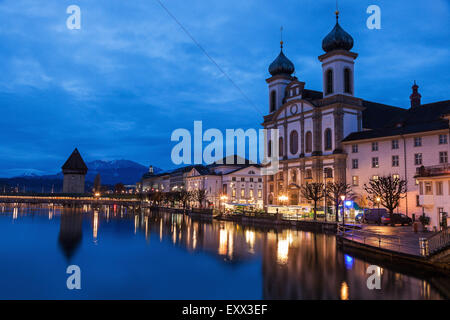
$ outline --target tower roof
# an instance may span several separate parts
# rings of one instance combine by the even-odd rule
[[[281,41],[281,48],[280,53],[276,59],[271,63],[268,70],[271,75],[274,76],[282,74],[290,76],[295,70],[294,64],[284,55],[283,50],[283,41]]]
[[[88,169],[77,148],[75,148],[71,155],[62,167],[63,172],[64,171],[78,171],[85,174],[87,173]]]
[[[322,43],[322,47],[325,52],[329,52],[335,50],[346,50],[348,51],[352,49],[353,45],[353,39],[350,34],[349,34],[340,26],[338,22],[338,16],[340,12],[336,11],[336,23],[334,27],[328,35],[323,39]]]

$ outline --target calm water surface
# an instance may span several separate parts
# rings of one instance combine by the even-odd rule
[[[292,230],[277,231],[249,228],[230,222],[200,222],[181,215],[144,212],[135,212],[118,207],[105,208],[101,210],[49,208],[16,208],[0,206],[0,299],[7,299],[440,299],[444,298],[428,281],[392,271],[386,268],[379,268],[382,280],[382,290],[367,290],[365,269],[371,264],[337,250],[335,236]],[[66,267],[73,264],[81,268],[81,290],[68,290],[66,286]]]

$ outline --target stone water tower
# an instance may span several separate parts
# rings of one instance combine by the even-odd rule
[[[76,147],[71,155],[62,167],[62,171],[64,175],[63,188],[63,193],[85,193],[85,176],[88,170],[88,169],[79,152]]]

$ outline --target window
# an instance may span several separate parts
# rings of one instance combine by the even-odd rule
[[[290,134],[290,150],[291,154],[296,154],[298,151],[298,145],[299,147],[298,139],[298,133],[296,130],[292,130]]]
[[[227,194],[227,184],[223,184],[223,188],[222,192],[223,194]]]
[[[378,168],[379,166],[379,161],[378,157],[373,157],[372,160],[372,168]]]
[[[349,68],[345,68],[344,71],[344,92],[347,93],[352,93],[351,90],[351,72]]]
[[[332,148],[332,132],[330,128],[327,128],[324,133],[324,142],[325,150],[331,150]]]
[[[294,168],[292,171],[291,178],[293,183],[297,183],[297,172]]]
[[[276,109],[276,91],[274,90],[271,91],[270,100],[270,112],[274,112]]]
[[[254,191],[255,190],[251,189],[249,191],[250,198],[253,198],[254,196]]]
[[[236,181],[236,177],[232,177],[232,181]]]
[[[305,144],[306,148],[305,152],[307,153],[311,153],[312,151],[312,135],[311,131],[308,131],[305,136]]]
[[[306,169],[305,174],[305,178],[308,179],[312,179],[312,173],[311,169]]]
[[[245,189],[241,189],[241,194],[240,192],[241,198],[243,198],[245,197]]]
[[[358,164],[359,166],[358,162],[358,159],[352,159],[352,169],[358,169]]]
[[[272,184],[270,184],[270,188],[269,189],[272,194],[274,191],[274,185]]]
[[[392,155],[392,166],[394,167],[398,167],[399,165],[399,157],[398,155],[394,155],[393,157]]]
[[[240,181],[241,179],[241,182],[245,182],[245,177],[241,177]]]
[[[268,145],[267,156],[270,157],[271,157],[272,149],[272,142],[273,141],[269,140]]]
[[[439,135],[439,144],[445,144],[449,143],[447,141],[447,136],[446,134],[443,134]]]
[[[372,151],[378,151],[378,142],[372,142]]]
[[[420,199],[419,195],[416,195],[416,207],[420,207]]]
[[[419,182],[419,194],[422,195],[423,195],[423,182]]]
[[[352,145],[352,153],[358,153],[358,146],[359,145],[356,144]]]
[[[255,173],[255,171],[251,170],[247,173],[250,175],[254,175]]]
[[[393,174],[393,176],[392,176],[394,180],[400,180],[400,175],[398,174]]]
[[[439,163],[443,164],[448,162],[448,153],[446,152],[439,152]]]
[[[358,186],[359,184],[359,177],[357,176],[352,176],[352,185],[354,186]]]
[[[399,145],[398,140],[392,140],[392,149],[398,149],[399,147]]]
[[[262,182],[262,178],[258,178],[258,182]]]
[[[415,137],[414,140],[414,147],[418,147],[422,146],[422,138],[420,137]]]
[[[326,94],[330,94],[333,93],[333,71],[334,70],[330,69],[326,72]]]
[[[430,182],[426,182],[424,183],[425,187],[425,195],[432,195],[433,193],[432,187],[432,183]]]
[[[283,149],[284,151],[283,142],[283,137],[279,137],[279,157],[282,157],[283,155]]]
[[[372,178],[372,180],[377,181],[379,178],[379,176],[377,175],[373,175]]]
[[[324,177],[327,178],[333,178],[333,173],[331,168],[325,168],[324,171]]]
[[[437,182],[436,183],[436,195],[443,195],[443,182],[439,181]]]
[[[236,197],[236,188],[233,188],[232,191],[232,197]]]
[[[262,198],[262,190],[260,189],[258,189],[258,198]]]
[[[417,165],[422,165],[422,154],[420,153],[418,153],[414,155],[414,164]]]
[[[253,182],[253,178],[251,176],[250,181],[251,182]]]

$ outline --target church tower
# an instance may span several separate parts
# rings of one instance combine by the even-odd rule
[[[88,169],[79,152],[76,147],[71,155],[62,167],[62,171],[64,175],[63,186],[63,193],[78,193],[80,194],[85,192],[85,176],[88,170]]]
[[[359,56],[355,53],[350,51],[353,46],[353,39],[350,34],[343,30],[338,21],[339,17],[339,11],[336,11],[336,24],[330,33],[322,40],[322,48],[326,53],[318,57],[322,63],[323,81],[323,98],[339,94],[351,96],[355,96],[354,79],[354,60]]]
[[[296,78],[291,76],[295,69],[294,64],[284,55],[283,50],[283,41],[280,41],[280,53],[276,59],[270,64],[269,69],[269,73],[273,76],[265,80],[268,84],[269,90],[269,113],[272,113],[279,109],[284,103],[285,93],[286,86]]]

